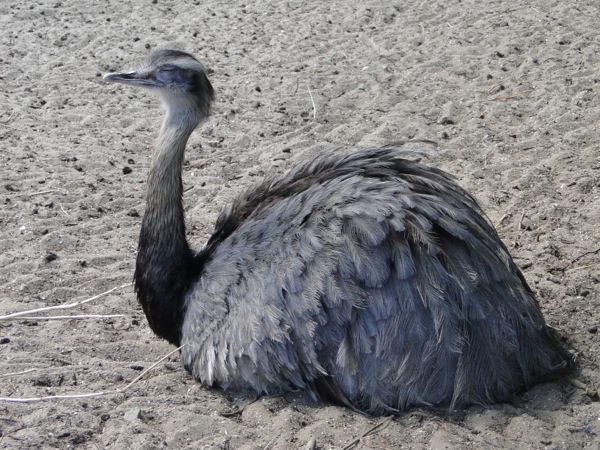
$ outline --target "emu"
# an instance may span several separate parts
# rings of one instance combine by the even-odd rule
[[[416,162],[401,144],[356,151],[348,155],[331,150],[299,165],[282,177],[272,177],[245,193],[221,212],[211,238],[198,253],[187,244],[182,200],[182,166],[186,142],[196,127],[208,117],[215,94],[201,63],[188,52],[164,49],[152,52],[138,71],[105,74],[104,80],[148,88],[160,95],[167,110],[152,158],[134,278],[137,296],[153,332],[181,348],[182,365],[201,383],[226,389],[250,389],[259,394],[275,394],[293,390],[307,390],[314,398],[329,400],[369,414],[388,414],[416,406],[446,408],[502,402],[535,383],[563,373],[571,364],[569,355],[544,320],[536,299],[502,241],[472,196],[456,184],[448,173]]]

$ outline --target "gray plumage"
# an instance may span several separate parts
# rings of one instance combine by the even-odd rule
[[[167,111],[150,170],[146,212],[143,219],[135,278],[137,295],[153,330],[174,344],[183,346],[181,356],[185,368],[202,383],[229,389],[248,389],[273,394],[300,388],[371,414],[401,411],[415,405],[452,408],[473,403],[487,404],[504,400],[540,380],[559,374],[570,366],[569,358],[550,331],[528,286],[499,237],[474,200],[443,171],[414,162],[400,144],[343,155],[332,151],[302,164],[280,178],[270,179],[244,194],[220,214],[213,235],[203,250],[194,255],[186,241],[182,198],[181,169],[185,145],[192,130],[208,115],[214,92],[200,63],[188,53],[172,50],[153,51],[140,71],[105,75],[105,80],[151,87],[162,95]]]

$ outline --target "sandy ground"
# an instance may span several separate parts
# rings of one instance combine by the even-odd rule
[[[597,0],[565,1],[525,0],[480,2],[475,0],[391,1],[232,1],[136,0],[132,1],[14,0],[0,4],[0,195],[0,314],[79,301],[115,287],[126,286],[85,305],[53,314],[118,314],[126,317],[50,321],[23,319],[0,322],[0,397],[21,398],[118,390],[173,348],[150,333],[131,286],[150,150],[162,114],[155,99],[141,91],[101,82],[103,72],[133,68],[151,48],[177,43],[207,63],[218,97],[213,117],[191,138],[184,175],[189,237],[197,248],[206,240],[221,206],[269,172],[281,172],[320,150],[341,144],[358,147],[377,145],[408,137],[437,140],[439,149],[430,162],[453,173],[478,198],[535,290],[548,322],[559,330],[579,360],[578,380],[593,386],[600,386],[600,131],[600,45],[598,39],[599,6]],[[84,399],[21,403],[0,402],[0,448],[261,449],[307,448],[312,439],[318,449],[342,448],[381,422],[338,407],[313,404],[301,394],[256,400],[206,389],[192,381],[173,354],[125,392]],[[384,424],[359,441],[356,448],[555,448],[600,448],[600,404],[564,380],[539,386],[510,404],[472,408],[449,415],[416,409]],[[227,418],[221,413],[246,406],[242,413]]]

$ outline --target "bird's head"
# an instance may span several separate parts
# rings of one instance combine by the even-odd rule
[[[167,108],[170,120],[177,124],[188,127],[194,127],[209,115],[211,104],[214,98],[214,90],[201,63],[191,55],[183,51],[166,49],[160,49],[152,52],[146,59],[142,67],[135,71],[124,73],[108,73],[103,76],[105,81],[120,83],[148,88],[160,94]]]

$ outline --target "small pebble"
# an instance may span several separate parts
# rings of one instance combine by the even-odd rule
[[[128,411],[124,414],[124,419],[128,421],[134,421],[138,419],[141,419],[141,409],[136,407]]]
[[[46,262],[50,262],[55,260],[58,259],[58,255],[52,252],[48,252],[48,253],[45,257]]]

